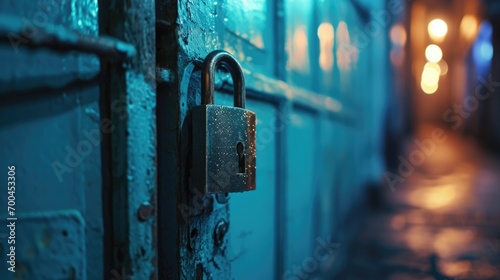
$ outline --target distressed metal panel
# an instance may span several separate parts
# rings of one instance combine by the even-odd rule
[[[14,164],[19,171],[17,180],[21,186],[16,193],[17,206],[16,210],[20,213],[35,211],[55,211],[65,209],[75,209],[81,211],[88,223],[87,231],[89,251],[88,262],[93,265],[89,269],[89,275],[101,276],[103,258],[102,253],[103,247],[102,240],[103,236],[101,195],[102,189],[99,132],[98,115],[97,116],[98,85],[95,84],[87,89],[82,88],[78,92],[68,91],[72,95],[65,96],[57,95],[46,100],[30,103],[21,102],[6,108],[0,106],[0,141],[4,144],[0,150],[2,157],[0,161],[3,165]],[[6,205],[8,197],[0,195],[0,203]],[[4,123],[10,119],[18,117],[17,122]],[[47,199],[38,199],[42,197]]]
[[[17,179],[21,187],[16,191],[17,211],[20,215],[35,211],[65,211],[70,208],[79,211],[90,226],[86,227],[81,242],[89,248],[87,257],[84,250],[80,253],[88,260],[78,263],[79,267],[74,268],[78,273],[79,279],[85,279],[84,274],[93,279],[102,277],[102,245],[103,231],[102,227],[100,142],[87,137],[85,132],[99,131],[99,115],[98,104],[99,86],[96,78],[99,70],[99,60],[95,56],[76,53],[68,53],[62,54],[43,49],[29,50],[15,45],[0,45],[0,58],[3,62],[0,73],[0,143],[5,144],[0,147],[1,165],[15,164],[18,171]],[[97,35],[97,0],[77,1],[65,1],[48,0],[39,2],[25,1],[1,1],[0,10],[12,16],[19,17],[27,29],[24,35],[28,38],[32,32],[37,32],[37,26],[43,27],[47,23],[59,25],[86,34]],[[44,271],[48,271],[50,264],[43,256],[39,256],[38,262],[46,264]],[[36,221],[30,218],[28,223],[26,227],[36,226]],[[6,197],[0,195],[0,203],[6,205]],[[19,250],[19,257],[26,258],[26,253]],[[29,262],[29,266],[38,265]]]
[[[277,184],[277,140],[277,134],[283,129],[281,119],[276,115],[280,114],[272,104],[250,100],[247,103],[249,109],[255,112],[257,116],[257,151],[258,155],[257,160],[258,173],[256,190],[248,193],[234,194],[230,195],[230,241],[229,258],[231,262],[232,276],[236,279],[275,279],[276,259],[276,229],[277,219],[275,211],[276,207]]]
[[[285,265],[285,270],[291,269],[293,265],[302,265],[302,261],[312,253],[315,236],[315,204],[317,165],[317,140],[316,136],[318,132],[316,128],[317,119],[307,111],[295,110],[290,114],[290,124],[287,133],[287,170],[286,203],[286,215],[285,222],[286,226]]]
[[[0,139],[2,143],[2,163],[5,167],[9,164],[15,165],[18,172],[18,181],[24,187],[15,194],[18,201],[17,211],[21,212],[72,209],[84,210],[84,191],[82,174],[84,170],[83,158],[79,156],[76,150],[76,146],[79,140],[77,136],[83,136],[78,132],[82,129],[79,123],[81,110],[78,106],[78,99],[74,96],[65,100],[62,96],[45,101],[27,105],[18,103],[16,106],[4,107],[0,111],[1,128]],[[9,118],[14,119],[22,114],[25,109],[35,114],[28,115],[29,119],[17,124],[8,123]],[[44,196],[49,192],[59,195],[51,196],[49,200],[36,199]],[[8,198],[2,194],[0,201],[6,205]],[[51,110],[47,109],[57,104],[61,104]],[[66,112],[60,110],[65,107],[69,110]],[[63,171],[59,172],[59,162]],[[54,172],[53,163],[58,173]],[[24,113],[24,118],[28,117]],[[67,170],[72,172],[63,172]]]
[[[87,254],[87,279],[99,279],[103,277],[104,261],[105,258],[104,249],[106,245],[104,239],[103,200],[103,172],[107,167],[106,163],[102,163],[102,156],[103,150],[102,141],[99,134],[103,132],[100,119],[101,115],[99,105],[99,90],[97,86],[91,92],[86,90],[81,90],[83,95],[89,98],[93,98],[93,102],[87,105],[81,104],[81,108],[84,113],[81,119],[82,130],[77,133],[79,142],[77,143],[90,143],[93,151],[84,159],[83,170],[81,177],[83,182],[82,187],[85,195],[81,198],[85,201],[84,210],[81,212],[85,220]],[[78,173],[73,174],[78,175]]]
[[[42,279],[68,279],[83,280],[87,279],[86,270],[86,253],[85,222],[79,211],[73,210],[48,212],[27,213],[23,215],[18,215],[16,223],[16,260],[15,273],[8,271],[6,266],[8,249],[11,245],[7,244],[7,239],[0,239],[0,260],[2,264],[0,271],[0,278],[5,280],[16,279],[24,279],[29,280]]]
[[[24,186],[17,193],[18,206],[17,210],[21,213],[29,211],[46,211],[64,209],[77,209],[82,212],[89,225],[87,229],[89,252],[88,261],[91,265],[89,269],[89,275],[100,276],[102,272],[103,229],[102,225],[101,186],[101,158],[99,137],[98,108],[98,86],[96,82],[82,86],[77,92],[71,88],[67,92],[52,91],[40,92],[36,94],[46,94],[48,98],[31,102],[19,102],[14,105],[7,101],[10,106],[1,110],[0,119],[7,121],[12,117],[15,121],[0,124],[2,132],[0,136],[1,142],[5,143],[2,162],[15,164],[20,171],[18,180]],[[46,196],[48,192],[55,194],[45,199],[33,199]],[[6,197],[2,196],[0,200],[5,204]]]

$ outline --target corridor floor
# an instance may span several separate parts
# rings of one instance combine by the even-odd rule
[[[354,280],[383,279],[397,280],[416,279],[500,279],[500,161],[477,148],[472,141],[459,138],[452,132],[443,130],[442,143],[433,142],[434,150],[427,140],[432,140],[432,128],[420,129],[415,139],[411,141],[406,154],[402,156],[411,166],[404,166],[399,173],[396,169],[392,174],[401,176],[398,184],[392,187],[386,186],[383,191],[385,203],[382,209],[370,215],[349,250],[346,269],[338,279]],[[427,143],[427,147],[423,149],[414,140]],[[413,165],[409,157],[413,152]],[[418,156],[425,155],[423,162]]]

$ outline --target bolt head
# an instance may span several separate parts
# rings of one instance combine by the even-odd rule
[[[145,221],[149,219],[153,214],[153,209],[152,205],[148,202],[143,202],[139,208],[138,213],[138,217],[140,221]]]

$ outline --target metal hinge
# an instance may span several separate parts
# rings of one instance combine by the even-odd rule
[[[10,43],[17,51],[17,47],[21,45],[32,48],[41,48],[43,47],[62,52],[75,51],[94,54],[103,57],[118,61],[124,61],[130,59],[136,55],[136,50],[134,46],[114,38],[106,36],[93,36],[80,33],[61,26],[45,23],[43,27],[37,27],[29,32],[26,32],[27,27],[21,18],[5,15],[0,15],[0,43]]]

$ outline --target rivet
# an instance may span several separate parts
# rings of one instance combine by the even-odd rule
[[[138,217],[140,221],[145,221],[150,218],[153,214],[153,209],[152,205],[148,202],[143,202],[139,208],[138,213]]]

